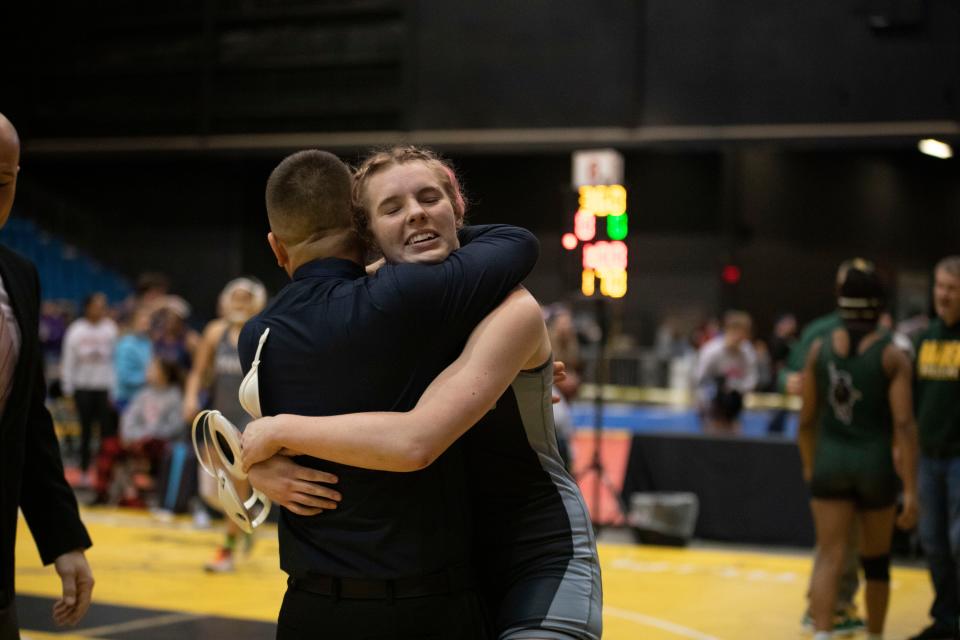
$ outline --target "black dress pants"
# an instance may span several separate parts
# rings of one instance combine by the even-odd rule
[[[288,587],[284,598],[278,621],[277,640],[486,640],[490,637],[484,611],[478,595],[472,589],[452,593],[409,598],[383,599],[348,599],[316,594]]]
[[[12,598],[7,605],[0,607],[0,640],[20,640],[17,616],[15,602]]]

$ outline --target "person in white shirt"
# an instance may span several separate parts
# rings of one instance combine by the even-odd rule
[[[723,332],[703,345],[699,353],[696,375],[697,400],[707,431],[733,433],[739,431],[739,418],[743,404],[743,396],[756,388],[758,377],[757,357],[750,340],[752,321],[750,315],[741,311],[728,311],[724,317]]]
[[[90,463],[90,444],[94,423],[98,424],[100,431],[100,440],[116,434],[116,417],[110,401],[110,394],[115,384],[115,374],[113,358],[117,335],[117,325],[107,315],[107,299],[103,293],[93,293],[83,302],[83,316],[74,321],[68,328],[64,338],[61,371],[61,386],[64,396],[74,400],[81,428],[81,455],[80,466],[85,475]]]

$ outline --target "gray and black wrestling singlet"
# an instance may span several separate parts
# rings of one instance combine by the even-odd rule
[[[219,411],[233,424],[242,431],[245,426],[250,422],[251,418],[240,404],[238,394],[240,384],[243,378],[243,373],[239,357],[238,349],[230,339],[231,328],[228,326],[217,344],[214,356],[214,377],[211,392],[211,406]]]
[[[475,523],[475,551],[482,587],[499,640],[547,639],[568,640],[597,640],[601,636],[602,590],[596,542],[587,508],[577,484],[566,470],[558,451],[552,407],[552,359],[536,370],[521,372],[497,403],[496,407],[469,431],[465,439]]]

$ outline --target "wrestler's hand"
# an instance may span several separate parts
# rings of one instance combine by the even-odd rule
[[[252,466],[248,472],[248,479],[252,486],[276,503],[296,514],[306,516],[317,515],[324,510],[335,509],[342,497],[340,493],[325,485],[338,483],[337,477],[331,474],[299,465],[286,456],[276,455]]]
[[[275,417],[270,416],[252,421],[245,428],[241,437],[241,465],[244,471],[248,471],[250,467],[271,457],[278,453],[283,446],[274,439],[277,432]]]
[[[567,371],[565,367],[560,363],[562,367],[562,377],[554,376],[554,385],[559,392],[566,398],[571,398],[575,396],[581,384],[580,376],[574,371]]]
[[[565,367],[565,363],[561,361],[554,361],[553,366],[553,384],[557,384],[565,380],[567,376]]]
[[[896,526],[902,530],[908,531],[914,528],[917,524],[919,513],[919,507],[916,495],[909,493],[905,493],[903,499],[902,509],[897,518],[896,522]]]
[[[553,380],[553,384],[556,385],[566,379],[565,364],[561,361],[554,361]],[[557,405],[561,400],[561,396],[556,393],[552,393],[552,403]]]
[[[53,605],[53,619],[58,626],[76,626],[85,615],[90,605],[94,581],[92,572],[82,550],[77,550],[62,554],[55,559],[54,566],[62,581],[62,597]]]

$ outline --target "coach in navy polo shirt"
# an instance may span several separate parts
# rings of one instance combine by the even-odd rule
[[[459,355],[472,329],[530,272],[538,256],[538,241],[526,230],[503,225],[470,226],[439,240],[464,245],[439,264],[390,264],[368,277],[362,265],[363,249],[351,223],[349,170],[333,155],[308,150],[288,157],[273,172],[266,188],[271,247],[292,280],[262,313],[244,326],[239,345],[244,371],[249,370],[262,332],[271,329],[259,362],[259,389],[262,414],[331,415],[367,411],[404,411],[412,408],[435,377]],[[337,475],[342,498],[338,508],[313,516],[300,516],[284,508],[279,519],[281,568],[291,576],[278,622],[278,638],[486,638],[484,616],[475,593],[470,554],[470,514],[460,446],[454,445],[428,468],[408,474],[364,470],[300,456],[296,462]],[[435,231],[438,225],[427,210],[410,213],[409,225]],[[438,172],[436,189],[452,204],[450,186]]]

